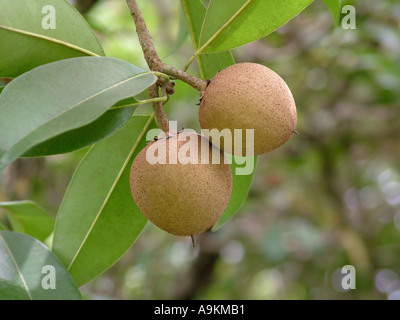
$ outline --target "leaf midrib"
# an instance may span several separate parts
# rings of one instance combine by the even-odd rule
[[[195,56],[197,56],[203,52],[223,31],[242,13],[253,0],[247,0],[239,10],[219,28],[202,46],[196,51]],[[207,9],[206,15],[204,19],[199,38],[199,45],[201,42],[204,28],[207,18],[210,6]]]
[[[17,263],[13,254],[8,246],[7,242],[6,241],[2,235],[0,233],[0,240],[2,240],[7,251],[17,271],[24,286],[28,295],[30,300],[33,300],[32,296],[26,282],[24,277],[19,267],[18,263]]]
[[[45,122],[33,130],[24,135],[23,137],[16,142],[4,152],[0,159],[2,158],[9,153],[11,149],[12,149],[27,137],[51,122],[56,119],[60,117],[67,112],[90,100],[91,99],[115,87],[130,81],[141,76],[147,75],[148,74],[152,74],[152,72],[144,72],[119,82],[108,87],[86,98],[78,103],[71,106],[55,116],[49,119]]]
[[[0,29],[2,29],[21,34],[33,37],[39,39],[47,41],[67,47],[76,51],[81,52],[87,55],[92,56],[100,57],[101,56],[91,51],[75,45],[71,43],[53,38],[43,35],[36,33],[31,32],[20,29],[9,27],[4,25],[0,25]]]
[[[76,252],[67,269],[69,271],[74,263],[86,242],[98,220],[113,192],[114,192],[115,188],[119,181],[125,169],[137,147],[147,130],[151,123],[155,117],[155,113],[153,112],[150,117],[137,139],[135,143],[127,157],[116,178],[100,208],[96,215],[94,220]],[[66,195],[69,191],[69,186],[66,193]],[[91,152],[89,150],[88,154]]]

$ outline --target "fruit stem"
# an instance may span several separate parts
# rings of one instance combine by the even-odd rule
[[[193,247],[196,247],[195,240],[193,235],[191,235],[191,238]]]
[[[206,81],[196,77],[176,68],[163,63],[159,56],[157,52],[143,16],[137,4],[136,0],[126,0],[131,15],[135,23],[136,29],[141,47],[144,54],[145,59],[151,71],[160,72],[164,73],[170,76],[185,82],[200,92],[205,90],[206,85]]]

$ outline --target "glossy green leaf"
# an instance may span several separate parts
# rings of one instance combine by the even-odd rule
[[[80,57],[55,62],[38,67],[13,80],[4,90],[0,97],[0,170],[34,146],[68,131],[84,126],[92,122],[106,112],[108,108],[120,100],[137,95],[155,82],[157,78],[153,74],[119,59],[99,57]]]
[[[181,0],[182,7],[185,14],[186,19],[190,32],[192,40],[196,50],[198,49],[198,45],[202,24],[206,13],[206,9],[203,3],[199,0]],[[227,67],[235,63],[231,52],[229,51],[213,54],[204,54],[198,57],[198,61],[201,73],[202,79],[212,79],[218,71],[222,70]]]
[[[271,33],[289,21],[307,7],[314,0],[287,0],[283,1],[269,0],[211,0],[202,27],[199,43],[199,47],[196,54],[211,52],[217,52],[231,49],[259,39]]]
[[[0,0],[0,77],[16,77],[40,65],[59,60],[88,55],[105,55],[98,40],[86,21],[73,6],[65,0]],[[50,5],[54,8],[55,18],[55,29],[46,29],[42,27],[42,21],[45,25],[50,22],[49,18],[52,11],[48,11]]]
[[[136,107],[128,107],[110,111],[108,111],[93,122],[85,126],[66,132],[37,145],[32,148],[23,154],[22,157],[38,157],[65,153],[74,151],[94,144],[106,138],[114,133],[124,126],[131,117]],[[128,98],[114,105],[118,106],[130,104],[137,102],[134,98]]]
[[[1,222],[0,224],[0,230],[6,230],[6,229],[2,224]]]
[[[81,300],[82,298],[78,288],[71,277],[57,257],[43,244],[35,238],[20,233],[8,231],[0,231],[0,300]],[[53,274],[55,275],[54,279],[55,289],[47,287],[51,283]]]
[[[235,61],[230,51],[221,52],[216,54],[204,54],[198,57],[198,62],[200,67],[201,73],[203,79],[212,79],[215,75],[218,72],[235,63]]]
[[[246,199],[251,186],[257,162],[257,157],[236,157],[237,162],[233,161],[231,165],[232,169],[233,177],[233,187],[230,202],[218,221],[213,228],[213,232],[217,230],[234,216],[238,211]],[[240,163],[245,162],[245,164],[249,169],[254,168],[250,174],[241,174],[236,170],[245,167]]]
[[[243,166],[233,161],[231,165],[233,178],[233,187],[230,202],[219,220],[214,227],[213,230],[217,230],[225,223],[235,215],[247,197],[254,174],[255,166],[257,162],[257,157],[243,158],[237,157],[240,163],[245,159],[248,161],[254,161],[253,164],[254,169],[251,173],[244,175],[237,173],[236,169]],[[235,63],[234,59],[230,51],[217,53],[200,55],[198,60],[203,79],[212,79],[217,72]],[[183,7],[195,47],[196,49],[198,46],[197,42],[201,31],[201,26],[206,13],[206,9],[200,0],[181,0],[182,6]]]
[[[331,12],[332,14],[335,26],[337,26],[338,25],[340,21],[342,4],[342,0],[324,0],[325,3]]]
[[[196,50],[198,49],[199,38],[201,31],[202,24],[206,13],[206,9],[204,5],[201,0],[181,0],[182,9],[183,9],[190,33],[193,42]]]
[[[92,147],[77,169],[73,177],[60,207],[56,220],[53,243],[53,250],[62,261],[79,286],[83,285],[104,271],[120,258],[138,237],[146,223],[146,219],[140,212],[131,195],[129,180],[130,170],[134,158],[146,144],[146,133],[148,129],[156,127],[153,114],[149,116],[135,116],[120,130],[116,134]]]
[[[34,202],[25,200],[27,201],[4,202],[0,202],[0,208],[5,209],[8,218],[13,231],[27,234],[36,238],[41,241],[43,241],[52,233],[54,226],[54,219],[43,209]]]

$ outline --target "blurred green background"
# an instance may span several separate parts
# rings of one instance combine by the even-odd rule
[[[334,28],[331,15],[322,0],[316,0],[311,6],[276,32],[263,39],[233,50],[237,62],[249,61],[264,64],[279,73],[290,87],[297,103],[299,135],[295,135],[282,148],[260,157],[249,197],[236,216],[216,233],[204,233],[197,240],[199,245],[193,248],[190,238],[182,238],[169,235],[149,223],[133,247],[109,270],[82,288],[83,294],[89,299],[400,299],[400,14],[400,2],[392,0],[365,0],[356,2],[357,30]],[[0,201],[30,199],[36,201],[55,215],[74,170],[85,153],[86,149],[69,154],[38,159],[20,159],[5,169],[0,176]],[[125,1],[120,0],[74,1],[96,32],[107,55],[126,60],[141,67],[146,66]],[[181,68],[194,52],[189,36],[178,50],[174,50],[178,38],[181,8],[178,0],[140,0],[140,5],[160,55],[166,63]],[[197,118],[199,94],[185,83],[177,82],[176,92],[165,107],[169,120],[177,120],[179,127],[199,129]],[[341,287],[341,267],[351,264],[357,269],[356,290],[344,291]],[[194,62],[188,72],[199,75]],[[141,111],[150,110],[146,105]]]

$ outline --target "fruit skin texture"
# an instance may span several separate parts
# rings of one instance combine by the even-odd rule
[[[133,198],[141,211],[150,221],[160,228],[174,235],[183,236],[195,235],[204,232],[215,224],[225,209],[230,199],[232,188],[232,172],[229,164],[224,162],[225,157],[223,153],[211,145],[207,138],[196,133],[180,133],[167,139],[164,138],[149,144],[138,154],[133,163],[130,174],[130,184]],[[150,164],[146,157],[148,149],[150,155],[158,156],[163,153],[154,149],[161,148],[163,143],[166,143],[166,164]],[[190,160],[198,162],[195,164],[189,163],[181,164],[179,156],[176,164],[169,161],[170,153],[175,154],[182,151]],[[191,152],[201,147],[209,150],[209,156],[202,157],[200,152]],[[220,160],[220,164],[211,164],[213,153],[216,158]],[[201,164],[202,159],[209,160],[209,164]]]
[[[260,155],[276,149],[285,143],[291,136],[297,124],[297,116],[295,102],[290,90],[283,79],[272,70],[262,65],[254,63],[238,63],[227,68],[216,74],[207,87],[200,103],[199,116],[200,125],[202,129],[211,129],[215,128],[220,131],[227,128],[231,130],[242,129],[242,154],[230,146],[225,149],[221,138],[221,144],[204,132],[217,147],[226,152],[237,155],[250,155]],[[245,148],[246,129],[254,129],[254,153]]]

